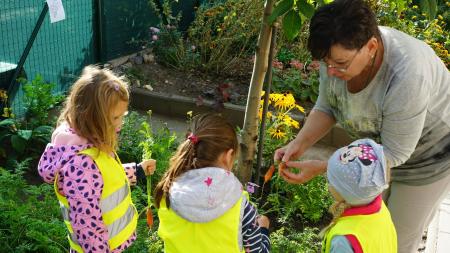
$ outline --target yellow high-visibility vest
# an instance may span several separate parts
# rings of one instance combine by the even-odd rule
[[[322,253],[330,253],[331,241],[334,236],[341,235],[346,235],[350,234],[355,236],[358,240],[364,253],[397,253],[397,234],[389,212],[383,201],[379,212],[373,214],[363,215],[356,215],[346,216],[339,218],[336,223],[328,232],[324,238],[322,246]]]
[[[197,223],[189,221],[181,217],[172,210],[166,207],[165,197],[162,198],[158,212],[159,220],[160,221],[158,231],[159,236],[163,239],[164,243],[165,253],[182,253],[203,252],[226,253],[244,253],[243,247],[239,245],[238,239],[240,226],[240,213],[243,196],[249,196],[245,191],[236,204],[221,216],[211,221],[203,223]]]
[[[94,161],[101,173],[104,185],[99,205],[102,212],[102,217],[107,229],[109,239],[108,241],[109,249],[112,250],[116,248],[126,241],[133,234],[136,229],[137,223],[137,211],[131,200],[131,192],[128,179],[117,155],[117,160],[105,153],[95,148],[89,148],[78,153],[90,156]],[[77,240],[69,220],[69,214],[70,210],[68,202],[65,196],[61,195],[58,191],[57,182],[57,176],[54,183],[55,192],[59,201],[64,220],[69,232],[68,237],[71,249],[77,252],[82,253],[83,251]]]

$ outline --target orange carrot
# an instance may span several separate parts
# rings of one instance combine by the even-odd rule
[[[280,162],[278,166],[279,171],[280,170],[284,170],[286,167],[286,166],[285,162]]]
[[[264,183],[268,182],[272,177],[275,170],[275,166],[273,165],[271,165],[269,169],[267,171],[264,176]]]
[[[147,215],[147,224],[149,228],[151,228],[153,224],[153,216],[152,212],[150,208],[147,208],[146,217]]]

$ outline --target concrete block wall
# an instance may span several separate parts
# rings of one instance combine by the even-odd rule
[[[177,95],[159,93],[140,88],[132,88],[131,105],[134,108],[141,110],[151,110],[156,113],[170,117],[186,119],[186,113],[193,110],[194,114],[208,112],[214,112],[213,106],[214,102],[206,100],[203,101],[202,105],[197,105],[196,99]],[[321,144],[334,147],[341,147],[351,143],[351,139],[340,126],[334,126],[320,142]],[[232,123],[237,126],[242,127],[243,125],[245,114],[245,106],[241,106],[228,103],[224,103],[224,108],[220,113]],[[303,115],[294,115],[293,117],[297,120],[303,121]]]

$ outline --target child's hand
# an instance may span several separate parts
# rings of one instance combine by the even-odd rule
[[[268,230],[270,223],[270,221],[267,216],[263,215],[259,215],[261,216],[258,216],[257,221],[259,226],[262,227],[267,228]]]
[[[151,159],[140,162],[140,165],[143,169],[146,176],[153,174],[156,168],[156,160],[152,159]]]

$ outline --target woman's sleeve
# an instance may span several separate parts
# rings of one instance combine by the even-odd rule
[[[393,79],[387,92],[383,104],[383,114],[381,132],[381,142],[383,146],[388,163],[393,167],[398,166],[406,162],[414,151],[422,134],[424,126],[428,108],[430,94],[429,93],[429,86],[426,82],[423,77],[410,74],[408,77]]]
[[[243,245],[245,252],[262,253],[270,252],[269,229],[265,228],[259,226],[257,220],[258,215],[255,207],[245,199],[244,208],[243,218],[242,223],[242,229]]]
[[[333,112],[331,107],[328,102],[326,89],[328,84],[328,79],[326,73],[326,67],[324,64],[320,64],[320,68],[319,73],[320,73],[319,80],[319,94],[316,102],[313,108],[314,110],[318,110],[323,112],[333,117]]]
[[[99,170],[96,165],[89,156],[81,155],[77,155],[66,165],[62,182],[63,184],[63,193],[67,198],[69,205],[69,218],[76,238],[84,252],[109,252],[108,243],[108,235],[106,226],[102,219],[102,212],[99,206],[103,188],[103,180]]]

